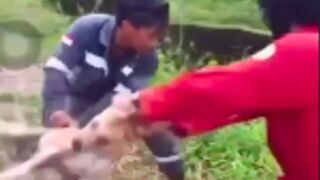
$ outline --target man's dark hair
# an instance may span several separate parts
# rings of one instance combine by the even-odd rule
[[[320,5],[319,0],[259,0],[261,8],[263,12],[265,20],[266,20],[268,25],[273,32],[274,38],[278,38],[285,34],[289,32],[291,27],[295,25],[302,26],[319,26],[319,9]]]
[[[169,22],[169,3],[165,0],[118,0],[117,7],[117,14],[116,12],[117,20],[117,25],[120,26],[123,20],[127,20],[136,27],[138,28],[143,27],[151,27],[156,26],[160,29],[164,29],[168,26]]]

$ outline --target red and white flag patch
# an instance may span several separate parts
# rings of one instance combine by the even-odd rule
[[[72,38],[70,36],[66,35],[65,34],[62,38],[62,42],[68,46],[72,46],[74,42]]]

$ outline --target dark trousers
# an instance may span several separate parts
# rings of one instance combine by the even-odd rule
[[[158,133],[160,134],[155,134],[151,137],[145,139],[145,143],[151,151],[155,157],[161,171],[167,176],[169,180],[184,180],[184,170],[182,158],[181,147],[181,143],[179,139],[171,134],[163,133]],[[73,96],[70,103],[70,113],[74,118],[78,120],[81,127],[85,126],[94,116],[100,113],[108,107],[111,103],[111,99],[114,94],[110,93],[111,94],[107,94],[97,102],[87,100],[84,98]]]

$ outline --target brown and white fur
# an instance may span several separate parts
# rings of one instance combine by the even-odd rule
[[[120,158],[131,153],[132,153],[134,141],[139,140],[139,138],[136,133],[135,128],[129,121],[126,121],[122,114],[116,108],[110,107],[94,118],[87,126],[82,129],[75,128],[59,129],[53,129],[49,130],[43,135],[39,141],[37,151],[31,158],[19,165],[0,173],[0,180],[14,180],[23,178],[23,176],[30,174],[37,170],[45,168],[51,168],[57,170],[63,180],[97,180],[101,178],[105,179],[115,171],[116,163]]]
[[[139,140],[139,136],[137,133],[137,127],[122,114],[120,110],[111,106],[104,111],[100,114],[93,118],[88,125],[81,129],[73,140],[73,149],[76,151],[86,151],[87,149],[98,148],[103,148],[107,151],[110,152],[117,151],[113,153],[114,157],[119,153],[120,157],[123,153],[121,150],[126,151],[129,145]]]

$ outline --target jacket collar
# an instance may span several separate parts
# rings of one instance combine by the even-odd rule
[[[101,29],[100,32],[100,37],[99,35],[100,43],[106,47],[110,47],[111,42],[114,34],[114,31],[116,27],[116,21],[114,17],[110,17],[104,24]]]

